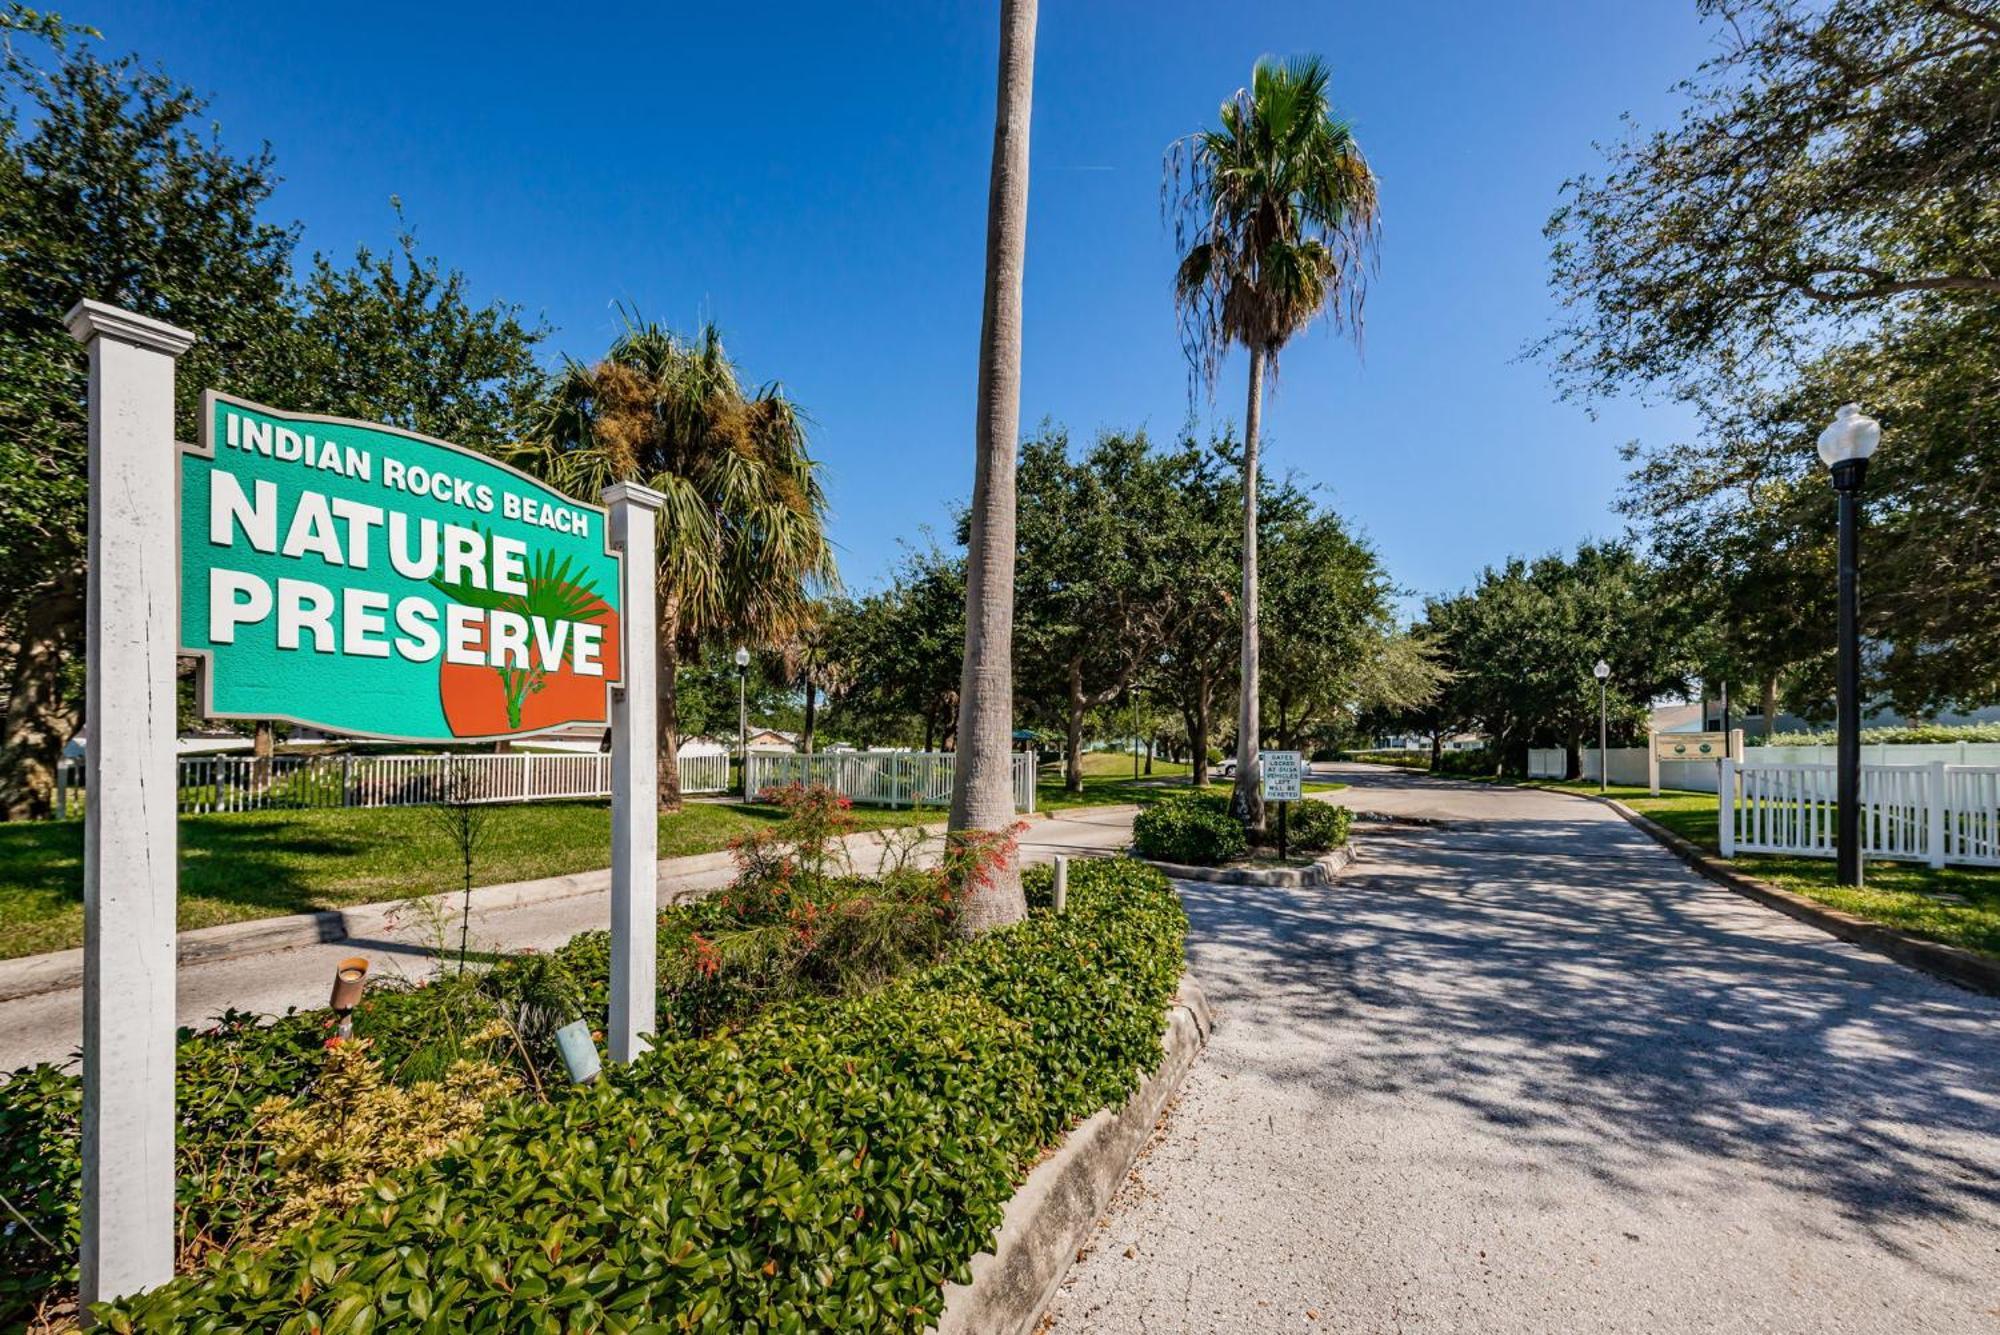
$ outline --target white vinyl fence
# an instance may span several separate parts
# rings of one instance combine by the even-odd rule
[[[828,786],[857,804],[893,807],[950,804],[956,753],[947,752],[841,752],[812,755],[752,751],[748,756],[747,791],[754,794],[768,787],[797,783]],[[1038,759],[1033,753],[1016,753],[1011,757],[1016,810],[1033,812]]]
[[[1861,845],[1865,856],[1925,862],[1937,868],[1950,864],[2000,866],[2000,766],[1961,766],[1935,761],[1925,765],[1863,764],[1861,774]],[[1822,857],[1835,856],[1836,806],[1836,767],[1831,764],[1723,764],[1723,797],[1719,809],[1719,845],[1724,858],[1746,852]]]
[[[610,756],[603,753],[515,753],[479,755],[284,755],[263,759],[245,756],[184,756],[178,760],[178,809],[185,814],[277,809],[430,805],[444,801],[462,777],[473,801],[489,803],[610,796]],[[729,789],[729,756],[686,756],[679,761],[682,792],[721,792]],[[69,816],[82,800],[85,769],[82,760],[70,759],[58,765],[56,815]]]

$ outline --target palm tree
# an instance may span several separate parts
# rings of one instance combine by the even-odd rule
[[[1203,129],[1169,147],[1163,197],[1181,257],[1174,283],[1184,347],[1196,374],[1212,389],[1229,346],[1248,350],[1249,370],[1244,442],[1241,682],[1233,811],[1254,827],[1263,827],[1263,806],[1259,789],[1257,494],[1259,434],[1264,381],[1286,342],[1320,316],[1358,336],[1366,279],[1373,267],[1379,224],[1376,181],[1348,125],[1334,117],[1328,99],[1329,71],[1317,56],[1281,61],[1265,58],[1254,66],[1251,83],[1221,106],[1219,129]]]
[[[568,364],[541,404],[518,460],[565,491],[590,499],[617,480],[639,482],[667,497],[659,518],[658,797],[663,810],[679,807],[677,679],[679,661],[707,646],[733,640],[768,647],[781,644],[810,619],[812,600],[836,582],[834,559],[825,534],[826,502],[798,408],[774,385],[746,392],[712,322],[689,342],[658,325],[629,318],[625,330],[596,365]]]
[[[1018,432],[1022,287],[1026,233],[1036,0],[1002,0],[996,126],[990,176],[986,274],[979,360],[975,441],[975,478],[969,525],[965,638],[957,730],[957,757],[947,839],[976,857],[983,846],[999,855],[999,865],[967,880],[961,922],[969,935],[1020,920],[1027,914],[1010,833],[1015,820],[1012,778],[1012,634],[1016,524],[1015,471]]]

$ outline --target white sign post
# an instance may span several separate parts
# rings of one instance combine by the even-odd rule
[[[643,1037],[656,1031],[657,905],[657,818],[658,750],[656,726],[656,523],[666,497],[638,484],[618,483],[604,490],[611,540],[622,551],[623,687],[615,692],[611,707],[612,787],[611,979],[607,1036],[611,1060],[628,1064],[644,1050]]]
[[[89,354],[88,606],[86,676],[87,769],[84,866],[85,928],[80,1289],[83,1306],[128,1295],[172,1279],[175,1259],[175,996],[177,880],[175,670],[179,604],[175,503],[179,452],[174,439],[175,359],[195,341],[192,333],[88,299],[69,311],[65,324]]]

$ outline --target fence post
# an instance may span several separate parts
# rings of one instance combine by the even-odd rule
[[[1928,767],[1927,784],[1927,845],[1928,863],[1933,869],[1946,866],[1947,798],[1947,778],[1945,761],[1932,761]]]
[[[521,776],[521,801],[526,802],[532,798],[531,769],[534,758],[532,754],[522,753]]]
[[[1656,743],[1656,733],[1649,730],[1647,737],[1648,784],[1651,795],[1656,797],[1660,795],[1660,764]]]
[[[1725,758],[1719,764],[1718,805],[1718,843],[1720,854],[1724,859],[1733,859],[1735,855],[1735,809],[1737,764],[1733,758]]]
[[[83,892],[85,905],[80,1276],[82,1307],[163,1284],[173,1277],[175,1257],[175,1067],[177,800],[175,654],[180,605],[176,521],[178,454],[174,441],[174,363],[195,336],[162,322],[86,299],[67,312],[67,331],[88,349],[88,433],[86,705],[90,734],[86,757]]]
[[[1056,854],[1053,863],[1052,900],[1052,912],[1060,916],[1066,912],[1069,860],[1068,855]]]
[[[656,1031],[658,854],[657,790],[658,772],[656,665],[656,521],[666,497],[643,486],[620,482],[604,490],[603,499],[609,508],[610,537],[624,554],[620,576],[622,687],[614,693],[611,708],[612,752],[611,980],[607,1037],[612,1061],[626,1064],[641,1054],[644,1037]]]

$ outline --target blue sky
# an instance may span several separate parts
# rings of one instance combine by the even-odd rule
[[[246,150],[268,139],[284,179],[273,213],[305,221],[305,247],[340,253],[393,240],[396,195],[427,248],[466,272],[478,295],[515,301],[556,328],[552,351],[589,358],[615,333],[619,302],[682,328],[712,315],[751,379],[780,379],[815,420],[815,449],[827,466],[843,569],[853,588],[877,584],[922,524],[947,531],[951,506],[968,492],[997,25],[995,3],[572,6],[151,3],[64,5],[63,10],[210,95],[226,140]],[[1420,594],[1463,587],[1483,564],[1617,532],[1618,444],[1666,438],[1684,425],[1673,411],[1609,404],[1596,418],[1556,400],[1545,369],[1520,355],[1551,317],[1542,226],[1564,178],[1597,162],[1591,141],[1616,136],[1621,111],[1657,125],[1674,110],[1670,89],[1710,48],[1690,0],[1239,4],[1049,0],[1039,26],[1025,330],[1024,430],[1050,417],[1080,436],[1134,424],[1171,437],[1191,408],[1168,288],[1174,257],[1159,211],[1161,153],[1170,140],[1209,121],[1261,53],[1320,52],[1334,68],[1334,94],[1382,180],[1384,235],[1362,353],[1318,330],[1289,349],[1266,418],[1271,466],[1313,479],[1376,545],[1396,581]],[[1196,409],[1202,426],[1241,418],[1241,357]]]

